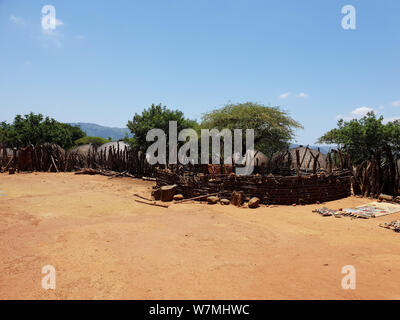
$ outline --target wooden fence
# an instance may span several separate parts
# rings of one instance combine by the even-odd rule
[[[7,161],[3,161],[2,172],[11,168],[21,171],[61,172],[67,172],[80,170],[86,168],[109,170],[120,172],[126,172],[136,176],[153,176],[155,168],[147,163],[144,153],[130,150],[126,146],[122,149],[113,146],[99,152],[94,148],[89,150],[89,154],[80,154],[77,152],[66,152],[58,146],[53,144],[42,144],[44,145],[30,146],[13,151],[12,155],[7,157]]]
[[[373,158],[367,160],[356,166],[352,166],[350,157],[339,150],[335,150],[323,156],[307,148],[302,148],[303,152],[296,149],[290,151],[283,152],[271,159],[266,166],[256,166],[254,173],[263,176],[271,174],[278,176],[289,176],[294,174],[301,175],[325,171],[328,176],[332,175],[335,169],[344,170],[350,170],[353,194],[371,197],[377,197],[382,193],[396,196],[400,194],[400,179],[399,168],[390,149],[386,150],[385,161]],[[126,147],[120,148],[119,144],[98,152],[95,148],[91,148],[88,154],[81,154],[77,152],[66,152],[57,145],[49,144],[43,144],[14,150],[0,148],[0,171],[5,171],[11,168],[24,171],[61,172],[75,171],[86,168],[109,170],[119,172],[126,172],[138,177],[145,176],[154,177],[157,169],[161,167],[149,165],[143,152],[131,150]],[[215,176],[227,174],[235,170],[235,166],[215,165],[189,165],[184,166],[180,165],[169,165],[168,170],[180,177],[196,176],[202,174]],[[297,199],[303,199],[304,195],[299,195]],[[166,170],[166,166],[161,166]],[[296,179],[292,177],[288,179]]]
[[[220,175],[199,174],[195,175],[180,175],[169,170],[158,170],[156,175],[158,188],[167,185],[177,185],[177,192],[188,198],[217,193],[224,198],[231,199],[232,191],[243,192],[244,197],[248,200],[253,197],[258,197],[265,204],[305,204],[314,203],[318,201],[322,202],[334,200],[350,196],[351,192],[351,182],[350,184],[351,172],[348,170],[335,170],[330,173],[308,174],[288,176],[260,175],[242,176],[238,176],[234,174]]]

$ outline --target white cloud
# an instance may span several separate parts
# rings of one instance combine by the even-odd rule
[[[291,92],[287,92],[282,94],[279,96],[279,99],[284,99],[288,98],[291,94]]]
[[[384,118],[383,123],[387,124],[388,122],[392,122],[396,120],[400,120],[400,117],[392,117],[390,118]]]
[[[79,34],[75,36],[75,39],[78,40],[84,40],[85,38],[86,37],[80,34]]]
[[[383,110],[385,108],[384,105],[380,105],[378,108],[379,110]]]
[[[24,25],[25,23],[25,22],[23,18],[14,16],[15,15],[10,15],[9,20],[13,23],[17,25]]]
[[[392,106],[396,107],[400,107],[400,100],[396,100],[398,101],[393,101],[392,104]]]
[[[374,109],[366,106],[362,106],[355,109],[348,115],[343,116],[342,114],[337,115],[336,118],[337,120],[342,119],[346,121],[348,121],[357,118],[361,118],[367,114],[368,112],[375,111]]]
[[[352,111],[351,114],[355,117],[361,117],[365,116],[368,112],[374,111],[374,109],[369,107],[363,106],[358,108],[357,108]]]
[[[310,95],[303,92],[302,92],[298,94],[297,97],[302,98],[306,98]]]

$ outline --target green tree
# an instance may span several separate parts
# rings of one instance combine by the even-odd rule
[[[150,108],[144,110],[141,115],[136,113],[133,118],[133,121],[129,120],[127,126],[133,135],[130,139],[126,137],[125,141],[129,141],[132,145],[132,147],[139,150],[146,151],[147,149],[153,142],[146,142],[146,136],[149,130],[154,129],[162,129],[168,137],[169,127],[169,121],[177,121],[177,128],[178,132],[183,129],[189,128],[198,129],[197,121],[186,119],[182,111],[169,109],[165,106],[152,104]]]
[[[13,123],[9,125],[2,123],[1,128],[2,134],[5,138],[6,144],[10,147],[23,147],[30,144],[53,143],[60,145],[62,147],[67,149],[74,146],[74,141],[85,136],[85,133],[78,127],[74,127],[70,125],[59,122],[49,117],[45,117],[41,114],[31,113],[23,116],[19,115],[15,116]]]
[[[4,121],[0,123],[0,146],[7,148],[9,148],[13,146],[13,138],[15,135],[13,131],[13,129],[11,125]]]
[[[101,137],[87,136],[84,137],[79,139],[78,138],[75,142],[76,145],[92,144],[96,146],[99,146],[106,143],[112,141]]]
[[[395,156],[399,156],[400,146],[400,122],[398,121],[383,123],[383,116],[377,118],[374,112],[370,112],[361,119],[355,119],[348,121],[341,119],[337,122],[337,127],[327,132],[319,138],[318,143],[336,144],[341,149],[349,154],[353,164],[358,164],[365,160],[369,160],[373,157],[377,160],[387,160],[389,149]]]
[[[84,131],[83,132],[79,126],[73,126],[64,123],[65,128],[70,131],[72,136],[71,138],[73,142],[86,136],[86,134]]]
[[[255,148],[269,156],[276,152],[288,147],[290,141],[294,136],[294,130],[302,127],[299,123],[291,118],[288,113],[282,110],[278,107],[269,107],[257,103],[248,102],[239,104],[228,104],[222,108],[210,112],[203,115],[202,120],[201,127],[209,129],[216,128],[220,130],[226,128],[231,130],[236,129],[254,129],[255,139]]]

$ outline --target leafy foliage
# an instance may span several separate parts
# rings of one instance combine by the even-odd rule
[[[6,147],[11,147],[11,141],[13,140],[14,132],[13,127],[9,124],[4,121],[0,123],[0,145],[2,145]]]
[[[351,159],[354,164],[358,164],[365,160],[369,160],[372,156],[376,159],[380,159],[382,154],[386,152],[389,146],[391,151],[398,155],[400,150],[400,122],[398,121],[383,123],[383,116],[377,118],[374,112],[370,112],[361,119],[354,119],[350,121],[339,120],[337,124],[337,128],[332,129],[319,138],[318,143],[337,144],[338,147],[349,153]]]
[[[282,110],[278,107],[268,107],[257,103],[247,102],[239,104],[229,104],[224,107],[205,114],[202,119],[201,127],[210,129],[215,128],[221,130],[225,128],[232,130],[235,129],[254,129],[255,135],[255,148],[268,156],[289,146],[289,142],[294,136],[294,129],[303,127],[299,123],[291,118],[288,113]],[[242,137],[245,137],[244,132]]]
[[[78,139],[75,142],[76,145],[92,144],[98,146],[99,146],[106,143],[111,141],[113,139],[109,138],[108,140],[104,138],[100,137],[86,136],[85,137]]]
[[[183,129],[189,128],[198,129],[198,125],[196,121],[187,119],[184,116],[183,112],[176,110],[171,110],[160,104],[156,105],[152,104],[150,108],[144,110],[141,115],[135,114],[132,121],[128,121],[127,127],[129,128],[134,137],[128,140],[135,149],[146,151],[147,149],[153,142],[146,142],[146,136],[149,130],[154,129],[162,129],[168,137],[169,127],[169,121],[177,121],[177,128],[178,132]]]
[[[30,144],[36,145],[42,143],[55,143],[66,149],[71,147],[74,145],[74,141],[85,136],[85,133],[78,127],[74,127],[70,125],[58,122],[51,118],[45,117],[41,114],[32,113],[22,116],[17,114],[12,124],[7,124],[6,122],[2,122],[0,126],[0,143],[7,147],[23,147]]]

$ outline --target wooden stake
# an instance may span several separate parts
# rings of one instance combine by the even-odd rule
[[[59,172],[59,171],[55,163],[53,156],[51,154],[51,159],[54,166],[57,172]]]
[[[296,160],[297,172],[297,176],[300,176],[300,156],[299,151],[300,150],[296,149]]]
[[[138,194],[135,194],[133,195],[144,200],[150,201],[154,201],[153,200],[142,196]]]
[[[158,204],[154,202],[153,203],[149,203],[144,201],[135,199],[136,202],[145,204],[149,205],[154,206],[165,208],[166,208],[170,207],[168,205]]]
[[[211,196],[215,196],[219,194],[220,193],[215,193],[211,194],[203,195],[191,198],[180,200],[182,201],[177,201],[174,203],[180,203],[189,201],[196,200]]]

